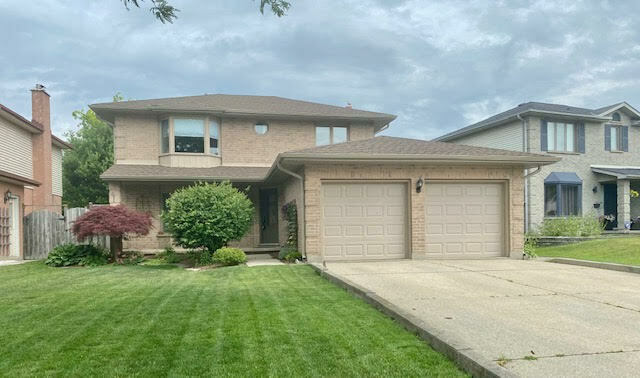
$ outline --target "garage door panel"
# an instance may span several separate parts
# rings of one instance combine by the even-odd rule
[[[326,258],[333,259],[369,259],[402,258],[406,256],[407,212],[406,185],[399,183],[323,183],[322,187],[323,193],[323,246]]]
[[[502,184],[496,183],[428,183],[426,185],[425,212],[425,244],[426,254],[433,257],[500,256],[504,255],[504,226],[505,222],[504,189]]]

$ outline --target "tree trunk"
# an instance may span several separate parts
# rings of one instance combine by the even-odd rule
[[[122,252],[123,248],[122,237],[110,237],[110,248],[112,256],[113,262],[116,263],[121,263],[120,259]]]

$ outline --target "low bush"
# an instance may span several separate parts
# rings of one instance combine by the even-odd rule
[[[563,218],[547,219],[544,220],[539,230],[539,234],[542,236],[572,236],[577,237],[592,236],[596,236],[601,234],[604,228],[603,224],[597,217],[589,215],[580,217],[576,216]]]
[[[157,255],[157,258],[162,260],[162,261],[170,264],[179,263],[183,261],[183,256],[175,252],[175,250],[171,247],[167,247],[161,252]]]
[[[538,243],[538,238],[539,236],[535,233],[527,233],[525,236],[525,240],[523,252],[526,257],[530,259],[532,259],[538,257],[536,250]]]
[[[247,260],[245,253],[241,249],[228,247],[224,247],[215,251],[212,257],[214,263],[227,266],[238,265],[246,262]]]
[[[142,252],[138,251],[125,251],[121,253],[121,264],[126,265],[137,265],[143,262],[144,260],[144,256]]]
[[[107,264],[108,251],[92,245],[85,245],[63,244],[53,249],[49,254],[45,262],[47,265],[56,267],[80,265],[83,266],[95,266]]]
[[[190,260],[194,266],[204,266],[213,264],[212,255],[207,249],[203,249],[201,250],[192,250],[188,251],[187,255],[189,260]]]
[[[284,246],[286,247],[281,248],[278,255],[278,259],[285,261],[290,263],[295,262],[296,259],[301,259],[302,257],[301,253],[299,252],[295,249],[289,246]]]

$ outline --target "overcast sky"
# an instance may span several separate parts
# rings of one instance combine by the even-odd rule
[[[343,106],[350,101],[354,107],[399,115],[385,134],[430,139],[526,101],[542,101],[594,108],[625,100],[640,108],[640,1],[510,1],[293,0],[289,14],[282,18],[259,13],[257,0],[169,0],[181,11],[175,24],[162,25],[145,9],[126,11],[119,0],[0,0],[0,34],[3,46],[0,55],[0,102],[30,119],[30,89],[37,83],[44,83],[52,97],[54,133],[60,135],[76,126],[70,112],[92,103],[109,101],[117,91],[127,98],[140,99],[213,93],[273,95]]]

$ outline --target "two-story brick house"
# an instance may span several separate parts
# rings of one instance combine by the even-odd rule
[[[42,85],[37,85],[32,91],[32,120],[30,121],[7,107],[0,104],[0,258],[21,259],[24,255],[22,248],[22,217],[34,211],[47,210],[62,213],[62,150],[70,148],[69,144],[52,135],[50,121],[50,98]]]
[[[435,140],[471,145],[545,154],[563,158],[559,163],[544,167],[527,179],[525,215],[527,226],[533,229],[547,217],[592,214],[596,216],[613,215],[617,221],[609,226],[621,229],[628,228],[631,220],[640,216],[640,200],[630,197],[630,189],[640,190],[640,113],[630,105],[625,102],[596,109],[590,109],[554,104],[528,102],[479,122],[439,137]]]
[[[555,157],[408,139],[374,136],[396,118],[392,115],[268,96],[205,95],[199,96],[121,102],[90,105],[98,116],[114,126],[115,164],[101,176],[110,184],[110,202],[150,212],[154,220],[154,229],[150,236],[128,240],[125,249],[159,249],[172,243],[159,219],[165,200],[177,188],[199,181],[230,181],[238,187],[249,187],[249,196],[256,207],[255,222],[250,232],[235,244],[249,251],[277,249],[287,238],[281,211],[283,205],[296,200],[299,216],[299,249],[311,260],[387,259],[398,258],[520,256],[523,242],[522,217],[522,191],[523,169],[555,162]]]

